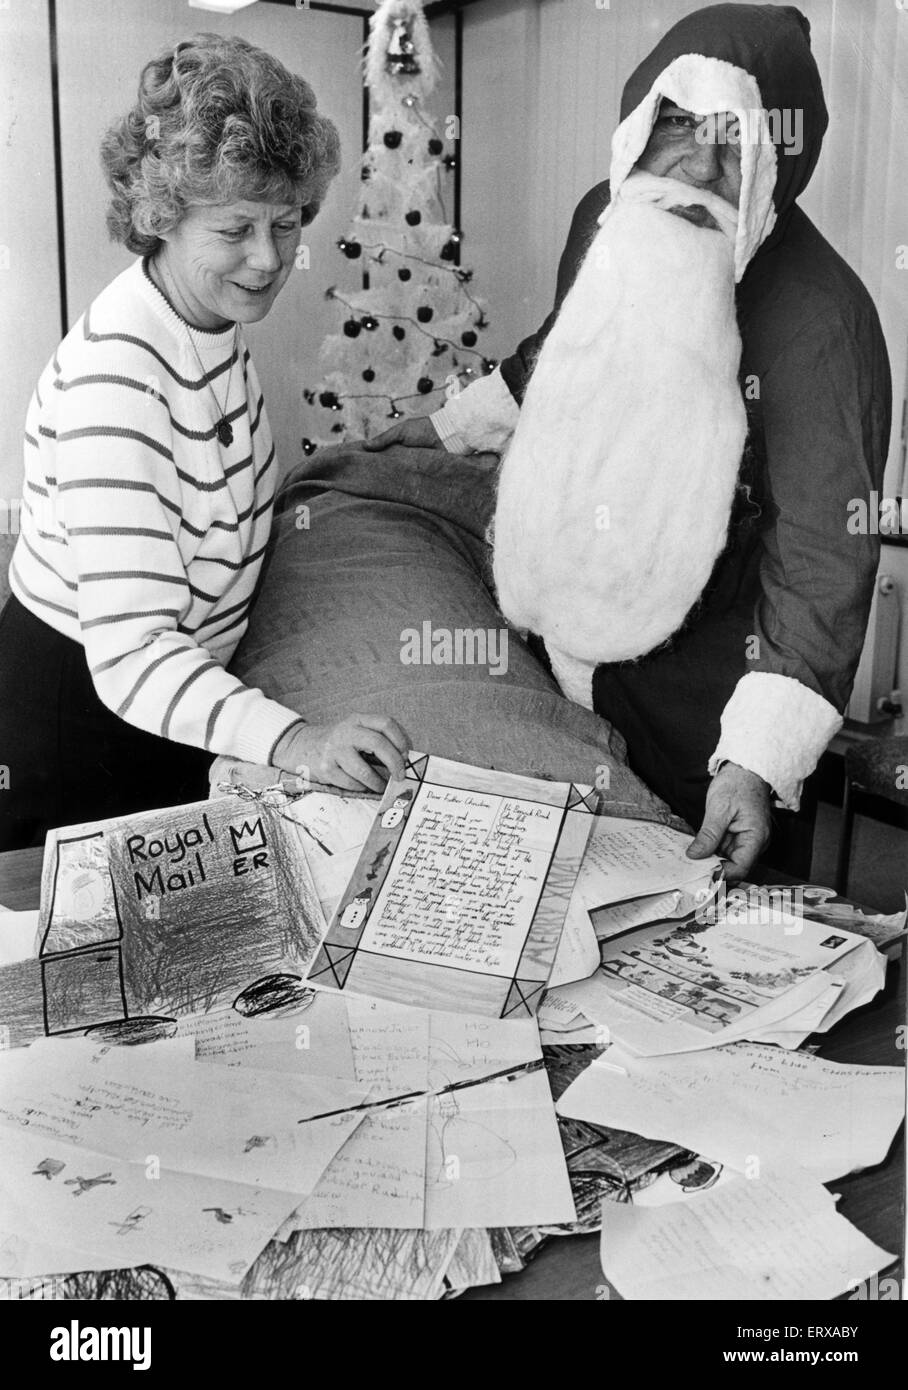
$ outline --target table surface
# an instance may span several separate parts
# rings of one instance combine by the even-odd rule
[[[476,1288],[460,1296],[469,1300],[593,1301],[603,1297],[605,1282],[599,1262],[599,1235],[552,1238],[521,1274],[505,1278],[501,1285]],[[872,1002],[846,1016],[828,1035],[820,1035],[819,1055],[834,1061],[874,1065],[905,1065],[906,981],[899,959],[890,960],[885,988]],[[905,1173],[904,1126],[882,1164],[828,1185],[832,1192],[842,1194],[838,1210],[870,1239],[901,1259],[885,1273],[902,1279],[904,1264],[903,1258]],[[15,910],[39,907],[42,848],[0,854],[0,903]]]

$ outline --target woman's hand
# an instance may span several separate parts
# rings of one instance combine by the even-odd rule
[[[372,714],[351,716],[334,724],[292,726],[279,741],[272,756],[272,765],[302,777],[307,781],[325,783],[345,790],[383,792],[386,778],[366,761],[364,754],[378,760],[392,777],[401,778],[404,774],[404,758],[409,746],[407,736],[394,719]]]
[[[412,447],[444,449],[444,446],[429,416],[424,416],[403,420],[372,439],[364,442],[363,448],[368,451],[380,451],[396,444]]]

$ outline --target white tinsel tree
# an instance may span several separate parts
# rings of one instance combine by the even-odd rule
[[[473,379],[494,369],[479,345],[479,334],[486,325],[483,303],[469,289],[472,273],[459,265],[460,230],[446,220],[444,187],[454,166],[456,145],[446,144],[425,103],[439,72],[420,0],[384,0],[371,20],[364,75],[371,99],[368,148],[362,160],[362,195],[360,209],[337,246],[345,257],[362,263],[367,286],[349,291],[331,286],[326,294],[338,304],[342,331],[327,336],[320,353],[321,383],[305,389],[304,452],[311,453],[318,444],[373,437],[402,416],[428,414]]]

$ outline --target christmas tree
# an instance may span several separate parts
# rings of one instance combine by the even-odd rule
[[[461,231],[447,219],[445,207],[456,156],[431,117],[425,101],[435,84],[438,70],[420,0],[384,0],[371,20],[364,75],[371,99],[368,147],[362,161],[362,196],[359,210],[337,247],[346,259],[362,262],[363,287],[349,290],[331,286],[326,295],[338,304],[342,331],[327,336],[320,354],[321,383],[302,392],[306,403],[304,453],[312,453],[319,444],[374,437],[403,415],[429,414],[477,377],[495,368],[479,347],[479,335],[487,324],[483,303],[471,293],[472,272],[460,266]],[[449,141],[457,138],[456,118],[448,117],[445,133]]]

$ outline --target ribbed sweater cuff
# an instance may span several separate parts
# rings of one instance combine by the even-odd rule
[[[231,744],[230,755],[244,761],[268,765],[276,745],[281,737],[293,725],[303,722],[299,714],[263,696],[254,703],[236,729]]]

